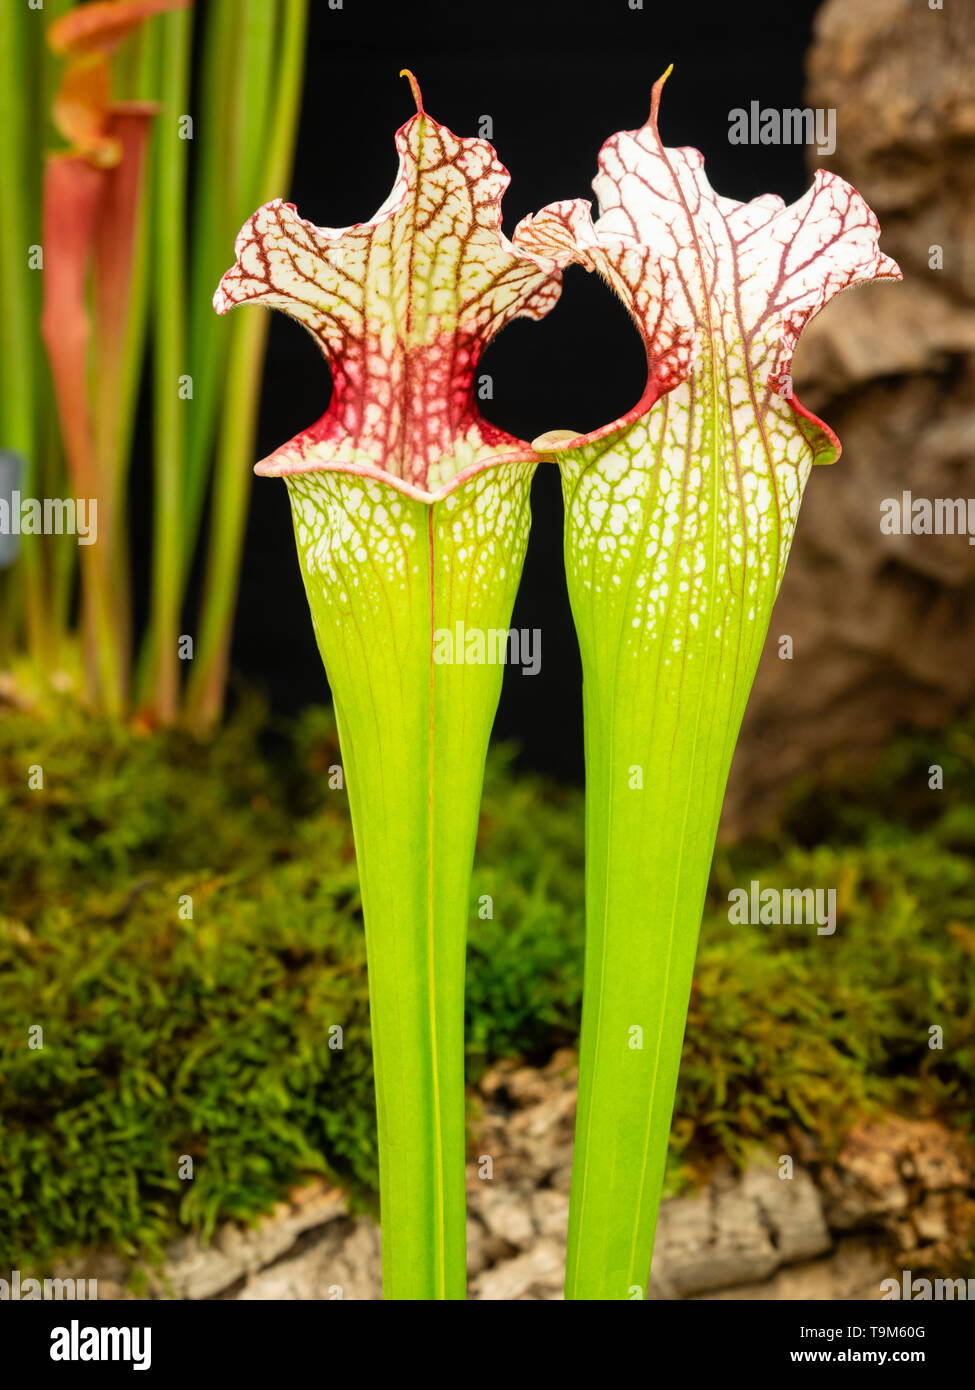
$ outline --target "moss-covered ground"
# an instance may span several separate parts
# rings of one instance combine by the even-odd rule
[[[53,716],[3,710],[0,728],[0,1264],[35,1268],[59,1254],[92,1244],[152,1258],[174,1232],[256,1217],[305,1174],[324,1173],[368,1203],[377,1173],[363,936],[346,796],[329,773],[340,761],[330,714],[319,709],[268,739],[260,709],[247,704],[207,746],[178,733],[153,735],[90,720],[67,704]],[[884,1107],[971,1127],[975,1097],[975,720],[938,737],[936,758],[922,736],[899,743],[870,770],[823,777],[796,791],[775,835],[716,854],[692,1000],[672,1142],[674,1179],[724,1152],[741,1159],[751,1144],[784,1140],[827,1156],[855,1117]],[[496,1057],[539,1059],[575,1038],[580,1002],[583,914],[582,793],[513,771],[510,754],[498,749],[489,766],[471,901],[467,1048],[472,1078]],[[739,926],[728,921],[728,892],[755,879],[764,887],[836,888],[839,921],[832,937],[807,926]],[[929,789],[929,764],[944,766],[944,789]]]

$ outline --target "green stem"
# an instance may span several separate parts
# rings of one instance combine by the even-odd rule
[[[190,724],[202,733],[212,726],[221,712],[228,668],[234,613],[250,492],[251,462],[254,457],[260,385],[269,323],[266,315],[240,319],[232,325],[226,387],[228,400],[217,452],[201,624],[185,703]]]
[[[41,270],[29,266],[29,246],[39,240],[39,222],[31,216],[28,201],[31,189],[36,187],[37,134],[34,122],[26,118],[33,102],[27,99],[37,79],[37,56],[44,50],[39,30],[44,18],[20,5],[0,5],[0,167],[4,172],[4,187],[0,202],[0,396],[5,408],[0,445],[16,451],[25,459],[21,491],[31,496],[37,477],[37,376],[41,350],[38,331]],[[48,670],[50,646],[44,590],[41,539],[29,536],[23,545],[19,562],[24,581],[27,629],[30,648],[39,667]]]
[[[201,731],[213,724],[222,711],[249,495],[259,399],[259,389],[267,330],[264,319],[233,325],[223,392],[225,403],[215,472],[201,628],[187,694],[187,713],[190,723]],[[277,98],[265,170],[258,198],[263,202],[284,192],[290,176],[303,82],[308,0],[287,0],[280,49],[280,67],[274,87]]]
[[[749,562],[767,575],[761,591],[742,601],[744,586],[726,582],[721,551],[725,535],[744,526],[714,464],[695,495],[696,514],[707,519],[693,529],[673,520],[666,486],[658,487],[659,456],[636,461],[623,445],[618,452],[603,445],[562,458],[566,513],[566,571],[583,664],[586,771],[586,940],[579,1087],[566,1268],[566,1299],[628,1300],[646,1295],[696,951],[710,865],[731,758],[771,612],[778,569],[778,532],[772,527],[755,546]],[[628,506],[626,529],[611,547],[592,543],[596,498],[611,508]]]
[[[140,206],[131,241],[132,257],[124,338],[113,375],[114,397],[106,397],[105,372],[100,368],[102,401],[99,410],[100,421],[111,420],[113,425],[112,446],[108,459],[115,531],[112,537],[113,583],[119,628],[124,644],[127,683],[131,681],[132,568],[128,540],[129,486],[136,415],[146,359],[150,297],[150,231],[154,223],[154,193],[150,142]],[[129,58],[125,99],[153,100],[160,66],[160,29],[152,20],[140,28],[122,48]]]
[[[11,574],[4,569],[0,574],[0,671],[6,671],[9,667],[12,654],[13,639],[11,614],[12,608],[12,597]]]
[[[42,199],[44,152],[61,145],[61,137],[54,127],[51,113],[55,94],[59,85],[63,61],[50,53],[42,32],[71,8],[73,0],[47,0],[42,11],[35,16],[40,22],[33,32],[34,49],[30,60],[34,68],[40,118],[37,122],[30,196],[39,221]],[[71,621],[71,604],[78,580],[78,548],[71,544],[47,544],[42,554],[47,634],[47,670],[60,671]],[[70,487],[57,420],[57,410],[48,360],[40,334],[35,334],[35,377],[39,428],[37,483],[46,496],[64,496]]]
[[[246,169],[238,167],[232,130],[241,79],[240,49],[241,37],[233,0],[213,0],[206,11],[202,79],[206,100],[198,133],[199,163],[194,185],[190,251],[191,261],[189,318],[195,392],[187,445],[184,508],[186,521],[181,562],[184,591],[195,551],[207,482],[209,477],[229,338],[212,309],[212,293],[226,265],[227,249],[248,209],[243,205],[245,190],[240,186]],[[247,178],[247,192],[257,187],[256,177]],[[248,152],[252,166],[258,151]]]
[[[51,636],[50,657],[53,669],[60,671],[72,623],[72,606],[79,579],[79,546],[61,543],[54,546],[50,557],[49,576],[50,596],[48,613]],[[56,409],[49,379],[45,376],[42,406],[49,405],[46,419],[42,416],[39,449],[41,486],[47,496],[62,496],[70,489],[57,422]]]
[[[485,756],[501,685],[501,664],[464,660],[466,642],[445,661],[440,633],[455,634],[458,622],[481,632],[507,630],[527,540],[532,463],[493,468],[433,505],[412,499],[387,484],[325,471],[288,478],[300,561],[315,629],[335,705],[354,830],[365,921],[379,1138],[384,1297],[391,1299],[463,1299],[465,1295],[465,1188],[464,997],[467,914]]]
[[[181,506],[187,402],[180,382],[189,372],[186,345],[186,284],[185,247],[187,140],[179,138],[178,121],[188,111],[190,11],[178,11],[159,17],[162,33],[162,107],[154,137],[156,176],[153,204],[155,217],[154,270],[156,293],[153,353],[154,369],[154,509],[151,625],[155,641],[154,691],[156,712],[162,723],[172,722],[176,718],[179,688],[178,644],[180,615]]]

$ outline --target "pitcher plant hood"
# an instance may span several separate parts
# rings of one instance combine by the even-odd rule
[[[879,222],[861,196],[843,178],[819,169],[807,193],[791,206],[772,193],[744,203],[716,194],[705,175],[703,156],[694,148],[665,148],[658,132],[659,98],[670,69],[654,85],[649,119],[642,129],[617,133],[604,144],[593,184],[601,216],[593,223],[590,203],[576,199],[552,204],[520,223],[512,240],[521,251],[564,264],[575,263],[602,274],[628,307],[645,346],[649,376],[642,399],[623,417],[586,436],[557,430],[535,441],[539,448],[560,455],[631,429],[626,449],[636,451],[672,440],[683,458],[708,450],[720,455],[729,485],[746,492],[772,462],[785,504],[797,506],[808,463],[833,463],[841,451],[834,432],[800,403],[792,388],[790,364],[803,326],[839,292],[870,280],[902,278],[898,266],[878,249]],[[653,406],[668,394],[671,398],[654,419]]]
[[[247,301],[278,307],[306,325],[320,346],[332,371],[333,393],[326,414],[258,465],[259,474],[284,475],[335,469],[381,479],[422,500],[432,500],[481,470],[506,461],[536,460],[528,444],[483,420],[474,403],[474,372],[482,351],[502,326],[517,316],[541,319],[559,298],[560,274],[551,258],[515,248],[501,230],[500,203],[510,177],[487,140],[455,136],[425,113],[417,82],[408,72],[418,111],[396,134],[399,172],[391,194],[371,219],[344,229],[318,227],[300,217],[293,205],[276,199],[255,211],[236,241],[236,263],[222,278],[213,301],[219,314]]]

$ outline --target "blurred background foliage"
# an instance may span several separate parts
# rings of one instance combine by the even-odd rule
[[[267,731],[263,707],[246,699],[226,731],[206,746],[175,730],[150,737],[63,705],[56,719],[9,709],[0,722],[0,942],[0,1249],[13,1266],[48,1260],[56,1253],[91,1244],[151,1258],[182,1227],[209,1232],[223,1219],[251,1220],[304,1175],[324,1173],[370,1204],[377,1181],[364,939],[345,791],[327,785],[340,756],[330,713],[322,708]],[[945,790],[928,790],[929,747],[923,738],[900,741],[869,773],[798,789],[775,837],[718,850],[692,997],[672,1142],[672,1187],[704,1173],[720,1154],[744,1161],[751,1145],[782,1140],[804,1154],[829,1157],[854,1119],[886,1107],[970,1127],[975,1093],[975,718],[953,728],[941,748]],[[501,748],[490,759],[471,900],[467,1057],[472,1080],[495,1058],[517,1055],[539,1062],[578,1035],[583,921],[581,793],[511,769],[511,751]],[[821,937],[809,926],[732,926],[726,894],[755,878],[765,887],[838,887],[836,936]],[[191,1184],[175,1176],[183,1154],[195,1159]],[[44,788],[27,789],[29,765],[43,766]],[[42,1024],[44,1049],[28,1049],[29,1028]],[[933,1023],[944,1029],[944,1051],[927,1046]],[[343,1050],[328,1048],[333,1025],[343,1028]],[[492,918],[478,916],[484,894],[492,897]]]
[[[97,543],[79,547],[59,536],[24,535],[17,563],[0,564],[0,665],[13,669],[20,689],[74,689],[93,708],[166,726],[180,720],[203,730],[222,713],[256,439],[259,392],[268,328],[267,314],[220,320],[212,310],[212,292],[231,261],[234,237],[255,206],[288,192],[304,79],[307,0],[104,0],[49,0],[45,6],[0,5],[0,304],[0,444],[21,470],[4,485],[24,497],[76,497],[97,502]],[[135,547],[129,500],[151,473],[151,543]],[[200,610],[185,628],[193,566],[199,567]],[[145,592],[147,612],[133,611]]]

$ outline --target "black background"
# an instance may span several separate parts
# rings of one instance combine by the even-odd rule
[[[247,1302],[219,1299],[81,1303],[20,1302],[3,1322],[5,1363],[16,1365],[24,1381],[33,1385],[44,1368],[44,1383],[118,1380],[171,1386],[194,1372],[189,1384],[237,1378],[280,1380],[283,1369],[306,1368],[327,1382],[348,1383],[368,1364],[377,1383],[430,1376],[429,1337],[442,1334],[448,1317],[457,1334],[479,1338],[478,1369],[489,1383],[509,1373],[514,1340],[525,1380],[570,1383],[578,1378],[578,1351],[583,1342],[618,1363],[643,1367],[662,1345],[673,1363],[677,1356],[694,1382],[737,1369],[779,1381],[794,1368],[793,1353],[885,1352],[887,1360],[877,1379],[903,1367],[891,1355],[924,1355],[894,1383],[925,1384],[928,1374],[946,1389],[970,1382],[970,1305],[929,1301],[768,1302],[764,1301],[648,1301],[643,1311],[614,1312],[612,1304],[576,1304],[563,1315],[557,1307],[530,1323],[511,1305],[468,1303],[468,1313],[441,1312],[435,1329],[417,1308],[389,1302],[377,1313],[357,1312],[358,1302],[321,1301],[311,1315],[301,1302]],[[52,1329],[67,1326],[74,1317],[81,1325],[151,1327],[152,1365],[145,1371],[135,1373],[130,1362],[51,1363]],[[821,1369],[819,1383],[840,1380],[849,1363]],[[808,1331],[831,1328],[841,1334],[833,1341]]]
[[[671,61],[676,65],[662,100],[660,130],[666,145],[695,145],[705,153],[709,178],[719,192],[743,200],[771,190],[792,201],[809,183],[803,148],[735,146],[728,143],[728,112],[753,100],[774,108],[803,105],[804,61],[816,5],[805,0],[743,0],[720,7],[643,0],[644,10],[630,10],[627,0],[577,5],[486,0],[468,4],[344,0],[341,11],[312,0],[303,110],[290,198],[303,216],[318,224],[341,226],[364,220],[384,201],[397,173],[393,134],[414,113],[411,92],[399,69],[411,67],[421,84],[426,112],[460,135],[476,135],[482,114],[493,119],[493,143],[513,178],[502,209],[508,235],[522,216],[557,198],[589,195],[599,147],[612,133],[644,124],[653,82]],[[494,399],[482,408],[489,419],[525,440],[553,427],[588,430],[615,418],[637,401],[645,380],[643,352],[624,308],[595,277],[570,269],[560,303],[542,323],[516,321],[489,347],[480,367],[493,377]],[[561,501],[556,470],[541,466],[534,485],[532,535],[513,625],[542,629],[542,666],[535,678],[507,670],[495,734],[521,743],[524,763],[575,780],[582,771],[579,661],[565,590],[561,552]],[[254,479],[231,664],[243,681],[265,692],[282,715],[328,697],[298,570],[285,485],[278,480]],[[262,457],[323,414],[330,392],[329,371],[307,332],[274,312],[261,404],[257,457]],[[145,490],[135,498],[147,536],[149,499]],[[184,631],[192,631],[198,593],[191,592]]]

